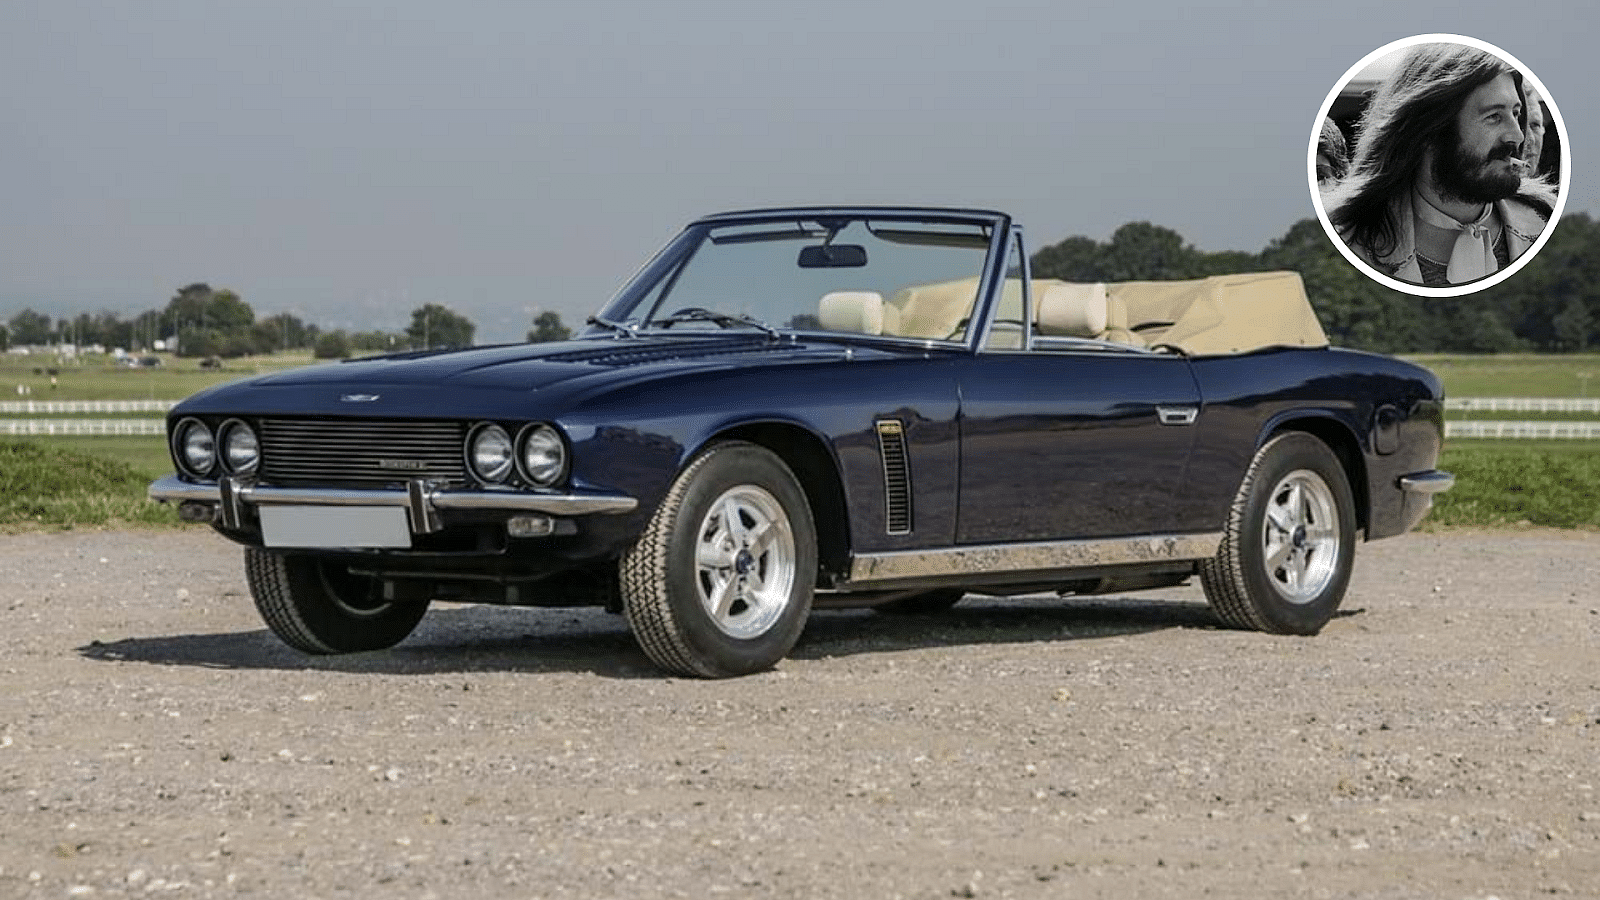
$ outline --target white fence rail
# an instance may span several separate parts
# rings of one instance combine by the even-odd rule
[[[1600,422],[1588,421],[1446,421],[1445,436],[1451,438],[1561,439],[1600,439]]]
[[[159,436],[165,434],[165,420],[156,418],[140,419],[0,419],[0,434],[12,436],[84,436],[145,435]]]
[[[1600,398],[1534,398],[1520,397],[1498,398],[1468,398],[1447,398],[1445,404],[1447,410],[1458,411],[1527,412],[1567,413],[1600,413]]]
[[[64,415],[89,413],[112,414],[124,414],[157,412],[164,413],[177,404],[177,400],[95,400],[91,401],[0,401],[0,414],[11,415]]]

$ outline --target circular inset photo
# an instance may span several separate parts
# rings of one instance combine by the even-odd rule
[[[1561,213],[1571,172],[1567,133],[1551,94],[1535,75],[1510,55],[1483,41],[1458,35],[1434,34],[1409,37],[1382,47],[1355,64],[1330,91],[1313,124],[1308,155],[1308,175],[1313,203],[1325,230],[1346,258],[1370,277],[1390,287],[1420,296],[1451,297],[1477,292],[1509,278],[1530,261],[1544,245]]]

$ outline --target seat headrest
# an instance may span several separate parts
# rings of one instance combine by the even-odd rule
[[[884,299],[880,293],[873,291],[839,291],[828,293],[821,298],[818,316],[823,329],[831,331],[860,333],[872,335],[882,334],[884,329]]]
[[[1105,283],[1062,283],[1048,287],[1038,300],[1037,321],[1040,334],[1093,338],[1097,337],[1106,330],[1109,318],[1108,298]]]

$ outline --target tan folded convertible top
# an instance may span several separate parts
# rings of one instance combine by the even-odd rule
[[[1149,345],[1172,345],[1191,355],[1233,355],[1274,346],[1325,347],[1329,342],[1307,298],[1298,272],[1268,272],[1217,276],[1184,281],[1109,282],[1106,286],[1108,296],[1126,305],[1129,326]]]
[[[1299,273],[1282,271],[1214,276],[1196,280],[1089,283],[1069,283],[1054,279],[1035,279],[1031,284],[1034,317],[1041,335],[1073,335],[1144,347],[1172,346],[1191,356],[1237,355],[1271,347],[1326,347],[1329,343],[1308,300]],[[902,288],[874,311],[875,333],[946,340],[958,334],[971,313],[978,286],[977,277]],[[1020,280],[1006,279],[996,319],[1022,321]],[[1063,300],[1054,304],[1043,300],[1049,293]],[[1070,326],[1054,320],[1065,313]]]

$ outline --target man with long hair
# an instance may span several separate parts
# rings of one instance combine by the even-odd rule
[[[1407,283],[1439,287],[1473,282],[1506,267],[1531,246],[1545,227],[1556,200],[1553,187],[1532,177],[1532,163],[1520,157],[1526,123],[1526,99],[1520,73],[1492,54],[1464,44],[1417,44],[1375,92],[1359,124],[1355,154],[1348,175],[1323,197],[1329,220],[1350,249],[1380,272]]]

